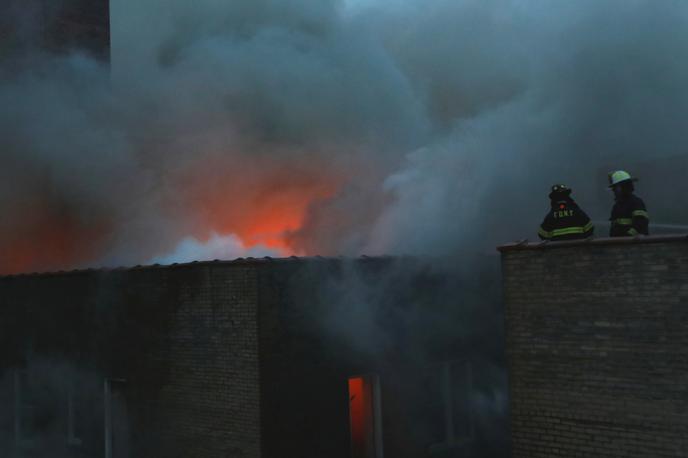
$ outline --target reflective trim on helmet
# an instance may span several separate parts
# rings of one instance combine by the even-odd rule
[[[643,217],[649,219],[649,216],[647,212],[643,210],[636,210],[632,212],[632,216],[635,217]]]
[[[632,225],[632,219],[630,218],[619,218],[615,220],[613,220],[613,224],[624,225]]]

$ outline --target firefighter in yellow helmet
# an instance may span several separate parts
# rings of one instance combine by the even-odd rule
[[[544,240],[556,241],[578,239],[586,238],[592,236],[594,231],[594,226],[587,214],[581,209],[571,197],[571,189],[562,184],[553,185],[549,195],[551,207],[540,227],[538,233],[540,238]]]
[[[609,187],[613,190],[615,198],[615,203],[612,209],[610,220],[611,221],[610,236],[613,237],[634,236],[639,234],[648,235],[649,231],[649,217],[644,201],[634,194],[634,183],[638,179],[633,177],[628,172],[619,170],[609,173]]]

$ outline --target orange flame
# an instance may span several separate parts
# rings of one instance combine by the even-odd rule
[[[101,220],[82,221],[69,211],[43,201],[25,202],[23,208],[12,212],[11,224],[5,226],[0,229],[0,274],[10,274],[24,272],[72,269],[94,257],[101,248],[108,230],[108,224]]]
[[[161,238],[192,236],[204,243],[213,234],[238,236],[246,249],[261,245],[285,255],[305,255],[295,245],[293,234],[301,229],[309,209],[314,204],[330,197],[339,189],[344,179],[325,165],[306,160],[292,162],[272,156],[257,159],[250,157],[231,157],[217,155],[186,166],[180,172],[167,174],[169,194],[163,197],[161,210],[171,220],[180,223],[174,228],[161,228]],[[83,217],[84,209],[67,208],[56,198],[47,197],[39,191],[35,197],[24,197],[20,207],[10,211],[11,217],[0,223],[0,274],[36,271],[66,270],[92,264],[102,257],[120,227],[118,221],[109,221],[101,216]],[[146,253],[144,248],[157,249],[140,242],[144,249],[137,254],[142,257],[138,262],[142,263],[161,253]]]
[[[290,235],[301,228],[310,206],[317,202],[331,197],[341,186],[343,178],[324,166],[304,161],[295,164],[273,159],[263,160],[242,161],[241,167],[236,167],[231,164],[223,163],[226,159],[211,160],[200,166],[186,171],[181,180],[186,190],[186,205],[191,209],[192,217],[197,223],[192,235],[204,242],[213,231],[222,235],[233,234],[240,238],[246,248],[262,245],[278,251],[283,255],[301,254],[291,241]]]

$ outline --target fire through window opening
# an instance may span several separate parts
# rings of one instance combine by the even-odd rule
[[[382,433],[379,378],[373,375],[350,377],[348,381],[351,445],[351,458],[382,458]]]

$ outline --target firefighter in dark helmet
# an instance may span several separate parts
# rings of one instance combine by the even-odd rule
[[[648,235],[649,231],[649,217],[644,202],[634,194],[634,183],[638,179],[633,177],[627,172],[622,170],[618,170],[609,174],[609,187],[613,190],[615,198],[615,203],[612,209],[610,220],[611,221],[610,236],[612,237],[635,236],[641,234]]]
[[[557,241],[579,239],[587,238],[593,235],[594,229],[593,224],[588,216],[576,203],[571,197],[571,189],[562,184],[553,185],[549,196],[551,203],[551,209],[547,214],[538,231],[540,238],[544,240]]]

